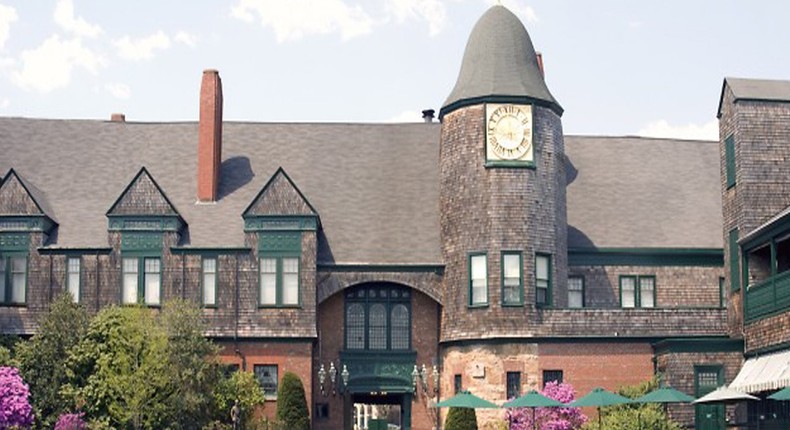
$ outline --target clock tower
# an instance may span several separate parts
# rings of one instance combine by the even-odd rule
[[[509,365],[537,366],[537,345],[531,339],[543,335],[541,312],[546,308],[567,306],[566,168],[561,117],[563,111],[546,86],[531,39],[521,21],[505,7],[498,5],[490,8],[475,25],[467,44],[456,85],[441,108],[440,177],[440,220],[442,251],[445,264],[441,336],[443,375],[443,393],[453,393],[451,377],[462,374],[462,386],[485,398],[489,388],[494,393],[502,387],[501,379]],[[535,375],[538,369],[519,368],[519,372]]]

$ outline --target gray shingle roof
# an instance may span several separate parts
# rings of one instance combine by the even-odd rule
[[[724,81],[717,115],[721,116],[721,111],[725,88],[729,86],[734,96],[734,101],[742,100],[784,102],[790,102],[790,81],[784,80],[750,79],[726,77]]]
[[[569,247],[633,247],[722,248],[722,218],[718,142],[625,137],[596,137],[566,136],[565,147],[569,163],[567,198],[569,233]]]
[[[520,20],[511,12],[500,4],[490,8],[476,23],[467,42],[458,78],[454,88],[442,106],[440,117],[452,110],[463,105],[465,101],[477,103],[484,98],[488,98],[492,101],[512,101],[519,98],[526,98],[543,102],[562,114],[562,109],[549,91],[539,68],[534,47],[528,33]]]
[[[319,245],[319,262],[387,264],[410,263],[441,263],[439,228],[439,124],[286,124],[226,122],[223,126],[223,166],[218,203],[196,205],[197,123],[118,123],[101,121],[0,118],[0,172],[13,168],[44,193],[59,222],[56,247],[107,247],[107,211],[144,165],[189,226],[188,242],[181,245],[197,247],[243,247],[243,212],[280,166],[320,215],[322,230]],[[659,139],[566,136],[566,151],[569,158],[568,214],[570,246],[627,247],[722,247],[718,148],[716,143]]]

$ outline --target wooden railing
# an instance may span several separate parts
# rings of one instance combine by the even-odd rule
[[[771,277],[759,283],[748,286],[746,293],[744,314],[744,318],[747,323],[752,322],[780,313],[790,310],[790,270]]]

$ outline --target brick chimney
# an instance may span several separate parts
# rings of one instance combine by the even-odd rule
[[[113,113],[112,112],[110,121],[113,122],[118,122],[122,123],[125,122],[125,115],[122,113]]]
[[[540,52],[536,52],[536,56],[538,67],[540,71],[542,76],[545,77],[544,65],[543,60],[542,53]]]
[[[200,108],[198,154],[198,179],[197,196],[199,202],[213,202],[217,200],[220,175],[222,132],[222,108],[223,102],[221,80],[217,70],[210,69],[203,72],[200,94]]]

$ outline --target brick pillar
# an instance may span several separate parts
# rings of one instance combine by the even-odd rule
[[[222,107],[223,103],[221,81],[218,71],[210,69],[203,72],[200,95],[199,143],[198,154],[198,177],[197,196],[199,202],[213,202],[217,200],[219,180],[220,176],[222,132]]]

